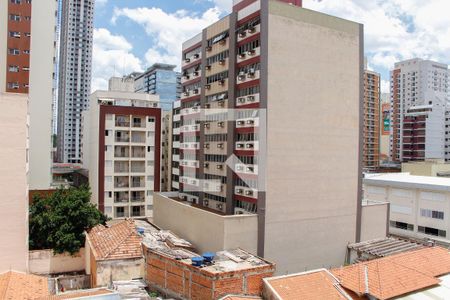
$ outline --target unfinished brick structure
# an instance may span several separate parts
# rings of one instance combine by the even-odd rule
[[[273,276],[275,269],[275,265],[251,254],[241,249],[217,252],[214,264],[198,267],[191,265],[191,258],[199,255],[184,249],[172,249],[161,251],[157,249],[150,249],[144,242],[145,270],[145,279],[150,288],[153,288],[170,297],[185,299],[197,299],[201,300],[218,299],[228,294],[257,295],[261,295],[263,284],[263,278]]]

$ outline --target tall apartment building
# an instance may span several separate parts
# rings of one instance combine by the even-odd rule
[[[391,120],[390,115],[390,93],[382,93],[380,99],[381,104],[380,107],[380,162],[387,162],[390,160],[389,155],[390,133],[390,124]]]
[[[94,0],[63,0],[61,22],[59,74],[58,103],[58,120],[57,133],[58,137],[57,152],[59,162],[74,163],[79,163],[81,159],[81,153],[80,149],[81,139],[81,117],[82,111],[88,109],[91,86],[91,74],[92,52],[93,30],[94,4]]]
[[[3,91],[17,93],[28,93],[29,89],[30,54],[31,36],[31,19],[32,9],[31,0],[0,0],[0,21],[2,25],[0,34],[1,40],[5,42],[0,50],[0,90]]]
[[[372,169],[379,167],[380,153],[380,126],[379,122],[380,114],[380,74],[366,69],[364,75],[364,121],[363,138],[364,142],[363,149],[363,168]]]
[[[181,127],[180,129],[181,119],[181,102],[182,101],[178,100],[173,103],[172,116],[172,125],[171,148],[171,156],[169,164],[170,164],[170,177],[169,190],[174,191],[178,191],[180,188],[180,133]]]
[[[29,145],[28,136],[29,132],[28,105],[28,98],[26,95],[0,92],[0,138],[3,142],[0,148],[0,160],[2,163],[0,166],[0,192],[2,196],[0,200],[0,234],[2,238],[2,243],[0,243],[0,274],[12,270],[24,272],[28,272],[28,185],[27,178],[29,169],[28,160],[28,151]]]
[[[183,44],[180,140],[179,197],[200,207],[219,214],[258,214],[258,254],[276,262],[280,273],[318,266],[340,264],[347,244],[359,239],[361,169],[362,154],[363,52],[363,32],[362,25],[298,7],[301,1],[285,1],[233,0],[233,12]]]
[[[161,135],[161,110],[157,96],[145,94],[119,91],[97,91],[91,95],[91,102],[89,110],[83,113],[83,132],[82,155],[84,167],[89,170],[89,182],[92,192],[92,200],[103,213],[112,218],[145,217],[152,217],[153,191],[160,191]]]
[[[150,67],[143,73],[135,77],[135,92],[142,93],[155,94],[159,95],[162,108],[167,111],[170,111],[172,107],[172,103],[176,100],[180,98],[181,90],[181,74],[173,70],[177,67],[176,66],[162,63],[156,63]]]
[[[391,73],[391,131],[390,152],[391,160],[399,162],[406,161],[412,159],[422,160],[423,159],[445,159],[445,151],[441,151],[444,147],[446,136],[441,134],[438,138],[435,134],[430,136],[420,135],[425,141],[426,147],[420,151],[420,155],[411,156],[409,151],[405,152],[408,155],[404,156],[404,149],[405,139],[409,141],[410,137],[408,128],[404,129],[404,123],[407,112],[413,107],[412,111],[419,111],[425,109],[424,105],[431,108],[437,105],[442,106],[446,106],[449,100],[449,72],[448,65],[428,60],[424,60],[417,58],[396,63]],[[445,118],[442,118],[440,127],[445,128]],[[433,122],[435,127],[427,132],[433,133],[437,125]],[[439,130],[441,133],[446,131]],[[407,122],[410,123],[410,117]]]
[[[0,21],[3,25],[0,31],[1,40],[5,40],[5,44],[0,51],[0,92],[7,92],[28,94],[29,98],[30,130],[30,159],[29,186],[30,190],[44,190],[49,188],[51,184],[51,166],[52,160],[51,156],[52,148],[51,140],[52,128],[52,100],[54,89],[53,82],[54,78],[55,52],[55,28],[57,12],[57,2],[53,0],[47,0],[39,1],[39,5],[32,5],[30,0],[0,0]]]

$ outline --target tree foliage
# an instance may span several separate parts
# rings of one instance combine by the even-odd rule
[[[30,249],[34,250],[47,249],[52,249],[56,253],[68,252],[71,254],[78,252],[80,248],[84,246],[85,240],[84,232],[98,224],[104,224],[107,219],[90,201],[91,194],[88,187],[65,189],[61,188],[49,196],[36,195],[30,207],[29,223]]]

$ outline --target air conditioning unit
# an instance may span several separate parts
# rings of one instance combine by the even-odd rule
[[[254,124],[254,120],[247,120],[247,122],[246,123],[250,125],[253,125]]]
[[[236,193],[239,194],[243,194],[244,192],[244,190],[242,189],[236,189]]]
[[[219,164],[219,165],[216,166],[217,169],[222,170],[223,168],[223,166]]]
[[[183,200],[187,200],[187,196],[181,196],[182,201]]]
[[[206,84],[205,87],[205,89],[209,90],[211,88],[210,84]]]
[[[218,122],[218,127],[219,127],[223,128],[224,126],[224,122]]]
[[[218,204],[216,205],[217,209],[222,210],[223,208],[223,204]]]
[[[204,123],[204,128],[210,128],[210,124],[208,123]]]
[[[243,38],[246,37],[246,33],[247,35],[246,31],[243,31],[239,33],[239,38]]]
[[[253,191],[251,190],[247,190],[246,192],[245,190],[245,195],[249,196],[253,195]]]
[[[207,70],[211,70],[211,65],[206,65],[205,68]]]
[[[190,62],[190,58],[186,58],[185,61],[185,63],[189,63]]]
[[[241,59],[244,59],[246,55],[245,53],[242,53],[241,55],[240,53],[238,57]]]
[[[254,54],[257,52],[253,49],[254,50],[250,50],[246,53],[250,56],[256,55]]]
[[[240,97],[239,99],[238,97],[238,102],[241,103],[245,103],[245,99],[246,100],[244,97]]]
[[[194,54],[193,58],[196,59],[197,59],[201,56],[198,54]]]
[[[195,203],[196,202],[196,198],[189,198],[187,201],[191,203]]]
[[[209,163],[207,162],[204,163],[204,168],[209,168]]]
[[[247,171],[250,172],[252,172],[253,174],[254,170],[254,167],[247,167]]]
[[[208,200],[204,200],[203,203],[204,206],[208,206],[209,205],[209,201]]]
[[[254,148],[254,144],[252,143],[247,143],[246,146],[246,148]]]
[[[189,91],[185,91],[187,92],[184,92],[184,96],[189,96]]]
[[[191,184],[195,184],[194,185],[198,182],[195,180],[191,180]]]
[[[236,147],[240,149],[244,148],[245,145],[242,143],[238,143]]]
[[[235,210],[235,214],[239,215],[244,214],[248,213],[247,212],[245,209],[236,207]]]
[[[237,166],[236,167],[236,171],[243,171],[244,169],[244,167],[240,165],[239,165]]]
[[[224,103],[225,104],[223,100],[219,101],[218,100],[218,104],[220,107],[224,107]]]
[[[219,64],[222,65],[226,64],[225,63],[225,59],[221,59],[220,61],[219,59]]]
[[[204,49],[209,52],[210,51],[212,50],[212,47],[210,46],[208,46]]]
[[[252,102],[255,101],[255,96],[249,96],[247,97],[248,101]]]
[[[207,103],[206,105],[205,103],[205,108],[209,109],[211,106],[211,104]]]
[[[207,142],[205,145],[204,143],[204,148],[207,149],[209,149],[209,145]]]
[[[218,145],[217,143],[217,148],[221,149],[225,148],[224,147],[223,143],[219,143]]]
[[[183,78],[187,80],[188,79],[190,78],[189,75],[184,75]]]
[[[240,125],[244,125],[245,123],[245,121],[237,121],[237,124]]]
[[[197,71],[193,72],[194,77],[195,76],[198,76],[200,74],[198,73],[200,72]]]
[[[198,94],[199,93],[199,89],[194,89],[193,92],[194,94]]]
[[[256,28],[252,26],[253,27],[248,28],[248,32],[251,34],[255,32],[256,30]]]
[[[218,186],[216,186],[216,192],[221,192],[222,190],[222,186],[220,185]]]

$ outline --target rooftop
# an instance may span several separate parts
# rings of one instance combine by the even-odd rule
[[[373,185],[394,186],[415,188],[432,189],[430,190],[450,191],[450,178],[437,177],[427,176],[420,176],[410,175],[410,173],[386,173],[382,174],[365,174],[363,181],[364,183]]]
[[[11,271],[4,273],[0,274],[0,299],[8,300],[25,299],[38,299],[49,295],[48,285],[48,281],[46,277],[34,275]]]
[[[383,257],[407,251],[422,249],[424,246],[420,244],[407,240],[400,239],[391,237],[376,239],[371,240],[357,243],[349,244],[348,248],[356,251],[372,255],[378,257]]]
[[[319,269],[317,270],[277,277],[267,278],[264,279],[265,286],[269,289],[270,293],[279,296],[275,299],[292,300],[300,299],[305,300],[319,299],[342,300],[351,299],[350,295],[343,289],[339,287],[339,282],[327,269]]]
[[[141,244],[142,238],[138,233],[133,220],[128,219],[108,227],[101,225],[96,226],[89,231],[86,237],[91,246],[94,257],[98,260],[106,260],[125,259],[138,258],[142,257],[142,249]]]
[[[378,299],[389,299],[438,285],[441,281],[438,277],[450,273],[450,253],[446,249],[439,247],[431,247],[407,252],[356,264],[331,270],[332,274],[338,279],[341,286],[355,293],[359,296],[370,295]]]
[[[120,299],[120,296],[115,292],[111,290],[104,288],[95,288],[97,289],[77,290],[71,291],[63,293],[57,295],[53,295],[45,297],[43,297],[39,300],[49,300],[70,299],[78,299],[82,297],[88,299],[91,297],[97,296],[103,296],[110,295],[111,297],[107,299],[115,300],[113,299]]]

